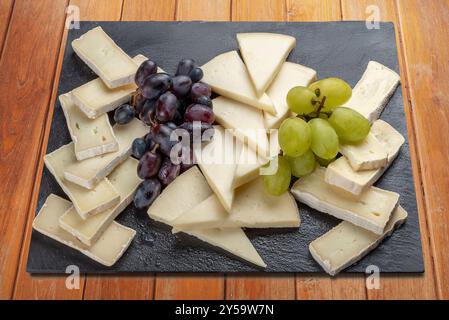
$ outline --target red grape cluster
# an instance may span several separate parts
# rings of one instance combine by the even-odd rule
[[[157,72],[157,65],[154,61],[148,60],[142,63],[135,74],[135,83],[139,87],[131,105],[126,104],[116,109],[114,116],[115,121],[121,125],[130,122],[136,115],[150,127],[150,131],[145,137],[134,139],[132,146],[132,153],[139,161],[137,172],[138,176],[144,180],[137,189],[134,199],[135,206],[139,209],[147,208],[167,185],[171,183],[179,174],[193,166],[193,157],[191,145],[193,140],[193,123],[199,121],[201,133],[208,129],[213,129],[212,124],[215,120],[212,105],[210,86],[200,81],[203,76],[203,72],[192,59],[184,59],[179,62],[175,76],[165,73]],[[170,156],[172,149],[178,142],[169,139],[174,129],[184,129],[189,135],[190,141],[189,157],[183,157],[182,163],[176,164],[171,161]]]

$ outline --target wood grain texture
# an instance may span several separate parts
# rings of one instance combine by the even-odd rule
[[[14,0],[4,0],[0,2],[0,57],[2,56],[1,55],[5,40],[13,8],[14,2]]]
[[[122,19],[124,21],[146,21],[150,20],[161,21],[169,21],[174,20],[175,14],[176,0],[124,0],[123,12]]]
[[[179,299],[203,299],[207,300],[212,299],[224,299],[224,284],[223,275],[219,274],[206,274],[184,275],[172,275],[157,275],[156,279],[155,298],[160,300]]]
[[[176,16],[176,20],[181,21],[197,20],[214,21],[229,21],[231,14],[231,0],[217,0],[213,1],[207,0],[178,0],[177,3]]]
[[[122,8],[123,4],[123,0],[70,0],[70,5],[78,6],[80,14],[80,20],[91,21],[116,21],[120,20],[121,16]]]
[[[391,21],[395,23],[397,44],[404,100],[404,106],[409,136],[410,151],[412,155],[412,162],[419,215],[422,245],[426,274],[410,276],[399,275],[381,277],[381,289],[373,290],[367,290],[368,298],[371,299],[417,299],[415,298],[430,299],[435,298],[434,277],[434,272],[430,252],[428,232],[424,203],[423,190],[421,182],[422,176],[416,146],[416,133],[412,118],[413,116],[411,107],[408,101],[409,93],[408,77],[402,57],[403,48],[402,37],[397,19],[397,15],[395,2],[390,0],[342,0],[342,14],[344,20],[363,20],[375,10],[378,8],[379,17],[381,21]]]
[[[122,276],[118,277],[114,276],[88,276],[85,286],[83,299],[87,300],[149,300],[153,298],[154,282],[154,277],[151,275],[137,275],[135,276]]]
[[[319,1],[313,0],[287,0],[287,17],[288,21],[336,21],[341,19],[341,15],[340,0],[323,0]]]
[[[285,0],[255,0],[257,1],[249,0],[232,0],[232,21],[285,21],[287,13]]]

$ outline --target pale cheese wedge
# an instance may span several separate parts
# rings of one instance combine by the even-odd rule
[[[73,102],[70,93],[66,93],[58,97],[66,119],[68,129],[74,144],[76,158],[80,161],[86,159],[98,156],[106,153],[118,151],[119,145],[115,136],[107,115],[105,114],[93,120],[86,117]]]
[[[352,96],[348,102],[344,106],[351,108],[357,111],[367,118],[371,122],[379,118],[380,115],[390,98],[393,94],[400,81],[400,77],[396,72],[381,64],[374,61],[370,61],[363,75],[352,91]]]
[[[407,212],[399,205],[394,211],[390,220],[381,235],[375,234],[365,229],[356,226],[346,221],[341,223],[309,244],[309,250],[312,256],[327,273],[333,276],[342,270],[352,265],[364,257],[369,252],[378,246],[384,239],[392,234],[394,230],[403,224],[407,218]]]
[[[73,207],[60,217],[60,226],[86,245],[91,246],[95,243],[109,226],[114,219],[132,202],[135,191],[142,180],[137,175],[137,169],[138,161],[133,158],[129,158],[118,166],[108,177],[110,182],[120,195],[120,202],[114,207],[90,217],[85,220],[81,218]]]
[[[363,191],[358,198],[351,197],[339,192],[325,182],[325,168],[320,167],[315,169],[313,173],[299,179],[293,186],[291,190],[294,197],[299,201],[319,211],[349,222],[378,234],[382,234],[393,210],[396,208],[399,198],[399,194],[374,187],[370,187]]]
[[[135,138],[142,137],[148,133],[148,127],[141,121],[135,118],[130,123],[123,125],[114,125],[113,130],[119,144],[119,150],[75,163],[65,168],[64,175],[65,179],[88,189],[92,189],[111,172],[115,167],[128,158],[131,154],[131,150],[132,144]]]
[[[296,202],[290,193],[285,193],[280,196],[271,196],[265,192],[262,178],[259,178],[235,190],[235,200],[231,212],[227,212],[220,203],[217,197],[213,195],[185,213],[172,222],[174,226],[179,229],[198,229],[219,228],[236,227],[259,228],[286,228],[299,227],[300,223],[299,211]]]
[[[72,41],[72,48],[77,54],[104,82],[111,89],[134,83],[134,78],[138,67],[134,61],[107,35],[101,27],[97,27],[88,31],[79,38]]]
[[[90,119],[94,119],[108,112],[129,101],[138,87],[133,83],[113,89],[106,86],[101,78],[97,78],[84,84],[83,85],[72,90],[72,98],[76,106]],[[133,58],[133,60],[138,66],[148,59],[144,55],[138,55]]]
[[[377,120],[372,124],[371,132],[384,147],[388,155],[386,167],[372,170],[356,171],[351,167],[348,160],[343,156],[328,165],[325,176],[325,181],[329,184],[340,188],[357,196],[366,188],[374,184],[377,180],[391,164],[397,156],[401,147],[405,141],[404,137],[389,124],[382,120]]]
[[[267,112],[264,112],[265,127],[268,129],[275,129],[279,128],[283,120],[289,116],[290,112],[286,99],[288,93],[290,89],[296,86],[307,86],[312,82],[316,80],[316,71],[310,68],[297,64],[289,62],[284,62],[279,72],[269,87],[266,92],[273,102],[276,110],[276,115],[273,115]]]
[[[213,99],[213,108],[216,121],[227,129],[233,129],[233,132],[237,139],[246,144],[258,154],[267,158],[269,146],[268,139],[264,123],[264,118],[263,111],[222,96],[217,98]]]
[[[290,52],[296,46],[296,39],[289,35],[270,33],[238,33],[236,36],[240,51],[255,89],[258,96],[262,95],[273,81]]]
[[[254,89],[246,68],[243,62],[236,51],[230,51],[217,56],[205,64],[201,67],[204,74],[202,81],[210,85],[213,91],[221,95],[266,111],[275,114],[276,112],[272,101],[266,94],[262,94],[262,96],[258,97]]]
[[[44,156],[44,161],[46,166],[63,190],[71,200],[77,212],[82,219],[86,219],[90,216],[101,212],[114,206],[120,202],[120,195],[107,178],[100,181],[91,191],[64,179],[64,172],[67,167],[76,163],[77,161],[74,152],[73,143],[69,143],[50,153]]]
[[[107,266],[112,266],[118,261],[125,252],[131,243],[136,233],[135,230],[122,225],[114,221],[107,227],[101,237],[91,246],[87,246],[81,242],[74,236],[62,229],[59,225],[59,219],[64,213],[71,209],[72,203],[51,193],[33,221],[33,229],[53,239],[78,251],[101,264]]]
[[[340,153],[344,155],[349,162],[351,166],[355,171],[366,170],[371,170],[381,168],[386,166],[388,162],[388,155],[386,150],[384,146],[373,134],[369,133],[365,139],[361,143],[355,144],[340,144]]]

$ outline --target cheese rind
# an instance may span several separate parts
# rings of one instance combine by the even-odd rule
[[[135,231],[114,221],[108,227],[97,241],[90,247],[87,246],[59,226],[59,218],[68,210],[72,207],[70,202],[51,193],[33,221],[33,229],[53,239],[78,251],[101,264],[107,266],[112,266],[117,262],[127,249],[132,241],[136,233]]]
[[[290,89],[296,86],[307,86],[316,79],[316,71],[310,68],[290,62],[284,62],[279,72],[269,87],[266,92],[272,101],[276,110],[276,116],[267,112],[264,112],[264,117],[265,127],[268,129],[275,129],[279,128],[283,120],[289,116],[290,110],[286,101],[286,97]]]
[[[107,115],[105,114],[93,120],[86,118],[84,114],[75,105],[72,100],[70,93],[60,95],[59,100],[66,119],[68,129],[74,144],[76,158],[80,161],[107,153],[117,151],[119,147],[118,143]]]
[[[65,179],[88,189],[91,189],[108,175],[118,165],[127,159],[131,154],[131,150],[132,144],[135,138],[142,137],[148,133],[148,127],[141,121],[135,118],[130,123],[123,125],[116,124],[113,128],[114,133],[119,145],[118,151],[87,159],[70,165],[65,169],[64,174]]]
[[[309,250],[312,256],[327,273],[333,276],[342,270],[362,259],[365,255],[379,245],[381,241],[392,234],[394,230],[404,223],[407,217],[407,212],[399,205],[395,210],[382,235],[378,235],[345,221],[341,223],[320,237],[310,243]]]
[[[134,61],[105,33],[101,27],[97,27],[88,31],[79,38],[72,41],[72,48],[77,54],[105,83],[111,89],[134,83],[134,78],[138,67]]]
[[[355,171],[366,170],[371,170],[381,168],[386,166],[388,162],[388,155],[383,144],[381,144],[377,138],[373,134],[369,133],[365,139],[361,142],[357,144],[340,144],[340,153],[344,155],[347,159],[352,167]]]
[[[97,214],[110,208],[119,203],[120,199],[120,195],[107,178],[101,181],[91,190],[86,189],[82,187],[64,179],[64,170],[69,166],[78,162],[77,161],[74,152],[73,143],[69,143],[50,153],[44,156],[44,161],[46,166],[66,194],[70,199],[81,218],[86,219],[91,215]]]
[[[299,179],[292,187],[291,192],[296,199],[312,208],[349,222],[378,234],[382,234],[386,225],[390,218],[392,211],[396,208],[399,198],[399,194],[374,187],[370,187],[363,191],[358,198],[351,197],[339,192],[325,182],[324,178],[325,174],[325,168],[315,168],[313,173]]]
[[[94,119],[114,109],[130,100],[137,87],[134,83],[113,89],[108,88],[100,78],[97,78],[78,87],[72,90],[72,98],[77,107],[90,119]],[[133,58],[133,60],[138,66],[148,59],[142,55],[138,55]]]
[[[366,188],[374,184],[377,180],[391,164],[397,156],[401,147],[405,141],[404,137],[390,125],[382,120],[377,120],[372,124],[371,132],[379,141],[384,147],[388,155],[386,167],[372,170],[354,171],[345,157],[341,157],[327,166],[325,177],[325,181],[329,184],[340,188],[357,196]]]
[[[238,33],[236,36],[240,51],[251,79],[257,94],[257,96],[261,96],[266,90],[278,73],[283,63],[286,59],[291,50],[296,46],[296,39],[289,35],[270,33]]]
[[[137,167],[138,161],[133,158],[129,158],[121,164],[110,174],[108,178],[112,185],[120,195],[120,202],[114,207],[90,217],[85,220],[81,218],[73,207],[60,217],[59,223],[62,228],[74,236],[86,245],[90,246],[94,244],[117,216],[132,202],[135,191],[141,181],[137,174]]]
[[[205,64],[201,67],[204,74],[202,81],[210,85],[213,91],[221,95],[266,111],[275,114],[276,112],[273,104],[270,98],[265,93],[261,97],[257,97],[250,79],[249,75],[243,62],[236,51],[230,51],[217,56]]]
[[[367,118],[371,123],[378,118],[391,97],[400,81],[400,77],[396,72],[381,64],[374,61],[370,61],[363,75],[352,91],[352,98],[343,106],[351,108],[357,111]]]

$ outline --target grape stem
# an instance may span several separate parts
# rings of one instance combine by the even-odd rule
[[[319,115],[321,110],[324,106],[324,104],[326,100],[326,96],[323,96],[323,97],[317,110],[317,112],[316,110],[318,117]]]

